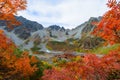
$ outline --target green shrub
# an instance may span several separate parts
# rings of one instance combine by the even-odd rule
[[[14,53],[17,57],[21,57],[22,53],[24,52],[18,48],[16,48],[14,49]]]

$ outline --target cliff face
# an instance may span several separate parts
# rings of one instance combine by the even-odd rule
[[[82,34],[91,32],[91,30],[92,32],[95,27],[93,24],[93,22],[99,22],[100,21],[102,17],[97,17],[99,18],[93,17],[91,17],[86,23],[86,24],[82,31]]]
[[[15,27],[14,29],[14,33],[17,35],[19,35],[17,36],[23,39],[26,39],[31,36],[31,33],[36,32],[36,31],[44,29],[44,27],[40,24],[36,22],[32,21],[26,19],[21,16],[20,17],[16,17],[16,19],[20,22],[22,23],[20,25]]]

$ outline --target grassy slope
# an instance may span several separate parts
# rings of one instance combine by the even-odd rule
[[[120,44],[115,44],[113,45],[104,47],[102,46],[94,49],[90,51],[91,53],[100,54],[106,54],[113,50],[115,50],[119,48]]]
[[[62,51],[66,51],[66,50],[70,51],[74,51],[75,46],[71,44],[66,43],[68,42],[62,42],[54,41],[50,41],[48,42],[46,47],[51,50]]]

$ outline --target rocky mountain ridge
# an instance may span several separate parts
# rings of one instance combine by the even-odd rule
[[[21,16],[16,16],[16,18],[20,23],[21,21],[21,25],[17,26],[12,30],[10,31],[7,29],[6,29],[4,21],[0,21],[0,28],[4,30],[6,35],[8,35],[8,37],[10,37],[13,41],[14,42],[19,46],[21,46],[26,49],[31,49],[31,48],[36,46],[37,43],[37,46],[42,50],[47,51],[47,48],[45,47],[48,41],[54,41],[63,42],[67,40],[68,39],[81,39],[81,38],[83,34],[83,33],[87,33],[93,30],[93,28],[94,28],[96,27],[92,25],[92,22],[96,22],[96,21],[98,22],[101,18],[102,17],[94,18],[96,17],[91,17],[89,20],[73,29],[72,30],[66,29],[63,27],[61,27],[57,25],[52,25],[46,28],[42,26],[44,25],[37,23],[38,22],[28,20]],[[44,43],[44,47],[43,45]]]

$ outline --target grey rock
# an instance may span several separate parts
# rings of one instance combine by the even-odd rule
[[[36,31],[44,29],[44,27],[40,24],[34,21],[32,21],[28,20],[21,16],[18,17],[17,15],[16,18],[21,24],[19,26],[15,26],[14,31],[15,34],[19,36],[17,37],[23,38],[21,39],[26,39],[31,36],[32,31],[33,32],[37,32]]]
[[[61,27],[57,25],[52,25],[50,26],[46,29],[51,30],[56,30],[57,31],[61,29]]]
[[[38,43],[39,46],[39,43],[46,42],[49,40],[52,40],[62,42],[66,40],[71,38],[75,39],[79,39],[79,40],[83,39],[83,37],[82,35],[85,33],[87,34],[88,33],[92,31],[94,31],[92,30],[96,27],[93,25],[92,26],[92,22],[97,22],[101,20],[101,17],[95,18],[96,17],[91,17],[89,20],[82,24],[77,26],[77,27],[71,30],[70,29],[66,29],[63,27],[58,26],[60,25],[52,25],[47,28],[45,28],[40,24],[34,21],[27,20],[27,19],[21,16],[16,16],[16,19],[20,22],[22,23],[18,26],[14,26],[14,29],[12,30],[6,27],[3,29],[5,30],[14,32],[12,33],[16,35],[15,36],[23,40],[23,41],[28,40],[28,44],[30,42],[34,43],[34,42]],[[95,47],[98,43],[97,42],[97,40],[92,40],[94,39],[90,37],[92,36],[85,35],[84,37],[87,37],[83,40],[85,41],[82,41],[81,40],[82,44],[80,43],[81,46],[85,48],[91,48]],[[0,26],[6,26],[5,21],[0,21]],[[15,40],[16,41],[19,39]],[[94,43],[95,41],[96,43]]]
[[[84,23],[86,24],[82,31],[82,35],[84,33],[88,33],[92,31],[93,31],[93,30],[95,27],[95,25],[93,25],[93,22],[99,22],[101,19],[101,17],[95,18],[97,17],[92,17],[86,22]]]
[[[28,32],[23,31],[20,35],[17,36],[20,37],[22,39],[26,39],[32,35]]]

